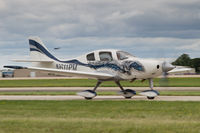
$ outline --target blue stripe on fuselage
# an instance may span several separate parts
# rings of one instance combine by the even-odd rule
[[[34,48],[30,48],[30,51],[35,51],[39,52],[43,54],[40,50]]]
[[[29,40],[29,44],[36,47],[37,48],[30,48],[30,51],[37,51],[44,54],[50,58],[56,61],[63,63],[72,63],[84,66],[88,66],[90,64],[86,64],[82,63],[79,61],[75,59],[74,60],[62,61],[58,59],[54,56],[45,48],[40,44],[37,42],[33,40]]]
[[[59,61],[56,57],[54,57],[52,54],[46,50],[46,48],[44,48],[43,46],[39,44],[39,43],[33,40],[29,40],[29,44],[36,47],[37,49],[34,49],[34,48],[30,48],[30,50],[39,51],[40,50],[44,54],[47,55],[50,58],[54,60]],[[37,50],[37,49],[39,49]]]

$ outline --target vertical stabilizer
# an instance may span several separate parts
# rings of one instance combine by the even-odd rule
[[[29,37],[30,52],[30,56],[31,60],[39,61],[43,62],[44,61],[51,61],[56,60],[58,59],[54,57],[49,51],[43,43],[39,37]]]

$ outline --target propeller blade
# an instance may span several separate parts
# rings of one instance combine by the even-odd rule
[[[160,81],[160,86],[164,87],[168,86],[169,82],[168,81],[168,72],[176,67],[172,65],[172,64],[165,61],[164,61],[162,65],[163,76]]]

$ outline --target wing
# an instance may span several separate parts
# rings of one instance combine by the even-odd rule
[[[113,75],[101,72],[87,72],[79,71],[67,70],[63,70],[48,68],[31,67],[13,66],[4,66],[5,68],[20,69],[26,69],[35,71],[39,71],[44,72],[53,73],[65,76],[83,77],[90,78],[99,79],[106,80],[115,78],[115,76]]]

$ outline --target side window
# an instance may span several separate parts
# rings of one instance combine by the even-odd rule
[[[100,52],[99,55],[101,61],[112,61],[113,60],[111,52]]]
[[[128,56],[124,53],[119,51],[116,53],[117,55],[118,60],[123,60],[128,58]]]
[[[87,60],[90,61],[95,61],[95,58],[94,53],[91,53],[87,55]]]

